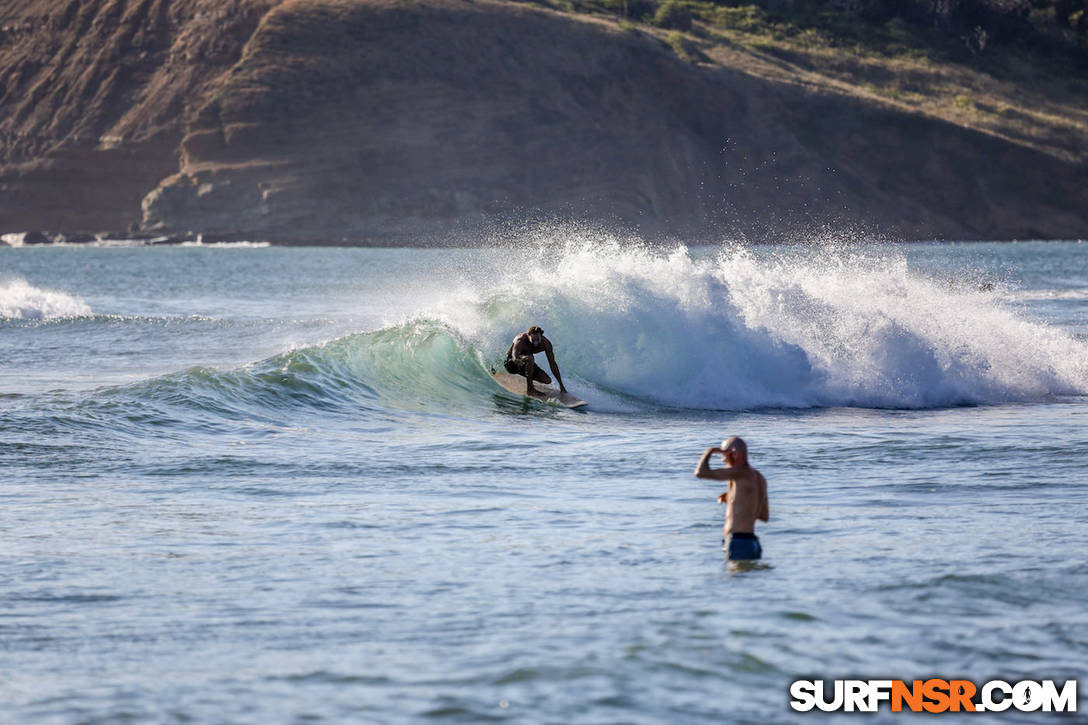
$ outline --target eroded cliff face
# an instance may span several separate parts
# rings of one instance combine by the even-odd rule
[[[223,234],[254,230],[268,235],[285,227],[324,235],[392,238],[403,233],[437,233],[449,225],[499,215],[513,217],[536,213],[649,222],[664,226],[712,214],[712,196],[698,192],[701,185],[714,184],[728,131],[751,112],[743,94],[708,79],[647,38],[528,7],[487,2],[432,2],[288,2],[269,14],[254,35],[241,62],[222,78],[184,138],[181,171],[145,199],[145,224],[174,228],[200,222]]]
[[[727,67],[697,67],[681,60],[658,39],[604,22],[514,3],[486,0],[288,0],[72,2],[19,2],[0,13],[5,32],[0,51],[0,228],[114,229],[136,223],[142,230],[293,242],[401,242],[438,238],[465,241],[472,230],[494,219],[571,218],[638,227],[650,234],[746,235],[774,239],[817,225],[857,227],[908,238],[1078,237],[1088,229],[1088,175],[1082,167],[1012,143],[860,99],[757,78]]]
[[[140,200],[165,176],[177,170],[179,148],[188,115],[203,102],[207,84],[233,65],[262,17],[278,0],[9,0],[0,6],[0,229],[40,228],[73,230],[122,229],[138,221]]]

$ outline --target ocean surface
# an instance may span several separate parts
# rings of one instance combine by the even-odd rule
[[[493,250],[236,247],[2,247],[0,258],[0,722],[376,722],[679,723],[900,722],[914,717],[799,714],[787,706],[792,680],[851,678],[1076,679],[1088,686],[1088,244],[1062,243],[650,247],[604,235],[556,231]],[[769,483],[771,520],[758,527],[765,555],[759,566],[731,566],[722,556],[720,486],[691,475],[702,449],[741,434]],[[590,402],[579,412],[530,401],[499,389],[488,377],[514,335],[533,323],[545,328],[570,391]],[[1009,712],[969,722],[1071,722],[1059,715]]]

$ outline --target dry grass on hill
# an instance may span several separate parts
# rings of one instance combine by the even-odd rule
[[[1088,75],[1062,58],[1047,57],[1020,47],[993,48],[984,53],[974,53],[952,41],[893,21],[871,30],[864,39],[768,21],[751,6],[735,8],[690,1],[690,29],[660,28],[650,22],[638,23],[622,18],[612,21],[627,32],[641,32],[656,36],[689,62],[741,71],[764,79],[862,98],[984,132],[1070,162],[1088,162]]]

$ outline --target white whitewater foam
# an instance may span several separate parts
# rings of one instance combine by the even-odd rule
[[[82,300],[64,292],[41,289],[30,284],[24,280],[17,279],[0,280],[0,319],[49,319],[87,316],[92,314],[91,308]]]
[[[238,241],[234,242],[204,242],[200,239],[181,242],[179,246],[186,247],[197,247],[213,249],[235,249],[244,248],[257,249],[270,248],[271,242]]]
[[[876,249],[814,247],[784,250],[728,248],[706,258],[694,258],[685,246],[662,251],[618,240],[574,238],[561,251],[522,253],[481,287],[477,284],[434,311],[494,358],[503,354],[510,338],[529,324],[540,324],[556,344],[560,367],[606,389],[677,407],[720,409],[764,407],[850,406],[911,408],[1033,400],[1054,396],[1088,394],[1088,345],[1061,330],[1026,319],[995,293],[954,287],[910,269],[902,253],[884,246]]]
[[[749,328],[763,328],[779,340],[802,347],[813,366],[827,374],[816,399],[867,406],[926,407],[962,403],[983,403],[1038,399],[1053,395],[1088,393],[1088,347],[1063,331],[1026,319],[991,292],[953,287],[910,270],[904,255],[886,249],[871,252],[825,249],[800,257],[757,260],[743,251],[724,252],[716,262],[723,278],[729,281],[730,296]]]

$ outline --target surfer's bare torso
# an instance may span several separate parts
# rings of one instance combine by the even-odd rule
[[[552,379],[536,365],[534,355],[541,352],[545,353],[550,368],[562,392],[567,392],[556,362],[552,343],[543,334],[543,330],[535,326],[515,337],[507,353],[507,360],[505,366],[508,372],[523,375],[526,379],[527,387],[526,394],[536,397],[544,396],[533,388],[533,380],[549,385]]]
[[[528,333],[523,332],[516,336],[508,352],[508,357],[515,359],[522,358],[526,356],[532,356],[542,352],[546,352],[550,356],[554,354],[552,344],[546,337],[540,336],[538,343],[534,344]]]

